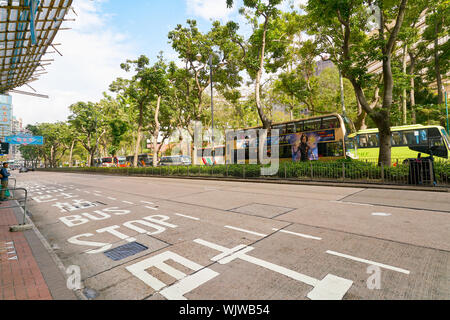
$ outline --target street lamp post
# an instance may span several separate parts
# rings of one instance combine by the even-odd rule
[[[447,133],[450,134],[449,118],[448,105],[447,95],[446,86],[445,88],[443,84],[441,87],[443,92],[444,90],[445,94],[445,103],[446,109],[447,129]]]
[[[215,164],[215,146],[214,127],[214,111],[213,92],[213,65],[212,67],[213,60],[213,56],[211,53],[209,57],[210,73],[211,93],[211,116],[212,122],[211,126],[212,132],[212,151],[213,163],[213,167]]]
[[[212,151],[213,165],[215,165],[215,148],[214,127],[214,111],[213,90],[213,84],[214,86],[213,79],[213,56],[213,52],[209,54],[208,62],[210,70],[210,75],[211,95],[211,117],[212,123],[211,121],[212,140],[211,138],[212,146]],[[202,57],[201,53],[197,54],[196,58],[199,62]]]
[[[445,93],[445,101],[446,107],[447,123],[447,133],[450,135],[449,117],[448,106],[447,94],[448,94],[446,90]]]

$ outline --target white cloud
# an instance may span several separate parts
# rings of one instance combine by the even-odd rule
[[[236,6],[230,9],[226,7],[226,0],[186,0],[187,3],[188,13],[203,18],[207,20],[214,19],[224,20],[228,19],[231,14],[236,11]]]
[[[13,98],[14,114],[17,118],[22,118],[25,124],[31,124],[42,122],[65,121],[69,113],[69,106],[78,101],[91,101],[96,102],[102,98],[102,92],[107,91],[110,83],[119,76],[126,76],[120,68],[120,63],[137,55],[135,51],[130,44],[124,43],[128,36],[116,32],[108,27],[108,21],[110,17],[102,13],[101,6],[102,1],[77,0],[73,5],[78,17],[73,14],[69,15],[77,20],[73,22],[64,22],[63,27],[72,27],[72,30],[60,31],[53,43],[62,43],[57,48],[63,55],[62,57],[57,54],[46,55],[44,59],[55,58],[51,65],[45,67],[48,74],[41,75],[40,80],[29,84],[40,93],[48,94],[51,99],[43,99],[16,94],[12,94]],[[30,92],[30,88],[25,86],[17,89]],[[50,47],[48,51],[53,51]]]

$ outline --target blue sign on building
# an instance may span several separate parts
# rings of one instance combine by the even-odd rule
[[[5,142],[15,145],[43,145],[45,139],[41,136],[21,135],[15,135],[13,136],[9,136],[5,138]]]

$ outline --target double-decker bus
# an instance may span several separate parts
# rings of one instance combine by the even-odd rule
[[[273,141],[272,144],[279,144],[279,157],[280,161],[328,161],[347,158],[356,158],[356,147],[353,139],[348,138],[350,134],[355,133],[354,125],[346,116],[342,116],[338,114],[331,114],[304,119],[272,124],[271,129],[279,129],[279,141]],[[252,132],[256,132],[264,127],[254,127],[227,133],[226,158],[226,163],[235,163],[242,164],[251,162],[256,164],[259,150],[258,144],[259,136],[248,137],[249,130],[256,129]],[[245,153],[245,159],[239,159],[238,152]],[[270,153],[270,146],[267,151]]]
[[[153,155],[151,154],[141,154],[139,155],[138,156],[138,161],[137,166],[140,167],[149,167],[153,165]],[[131,156],[127,156],[126,159],[127,166],[133,166],[134,160],[134,155],[129,155]]]
[[[101,159],[101,167],[116,167],[117,165],[117,158],[113,157],[104,157],[102,158]]]
[[[127,167],[128,165],[127,166],[127,161],[126,157],[121,156],[117,156],[119,157],[116,157],[117,161],[117,167]]]
[[[127,161],[126,157],[119,156],[117,157],[105,157],[98,159],[99,158],[94,159],[94,166],[99,167],[127,167]]]
[[[450,150],[450,140],[449,136],[444,128],[440,126],[410,125],[406,126],[391,127],[392,135],[391,142],[392,146],[391,151],[391,155],[392,163],[402,162],[409,158],[416,158],[419,152],[425,156],[432,152],[436,160],[443,160],[449,158]],[[378,129],[359,130],[355,135],[358,150],[357,152],[360,160],[373,161],[377,161],[379,156],[379,133]]]
[[[213,148],[212,147],[202,148],[197,150],[197,163],[203,165],[224,165],[225,163],[226,148],[225,145],[220,145]]]

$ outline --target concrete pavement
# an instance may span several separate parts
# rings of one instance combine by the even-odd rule
[[[28,203],[35,224],[66,268],[79,267],[83,287],[90,297],[96,299],[279,299],[286,300],[311,299],[450,299],[450,197],[447,193],[290,185],[127,177],[35,172],[17,175],[18,185],[28,188],[32,200]]]

